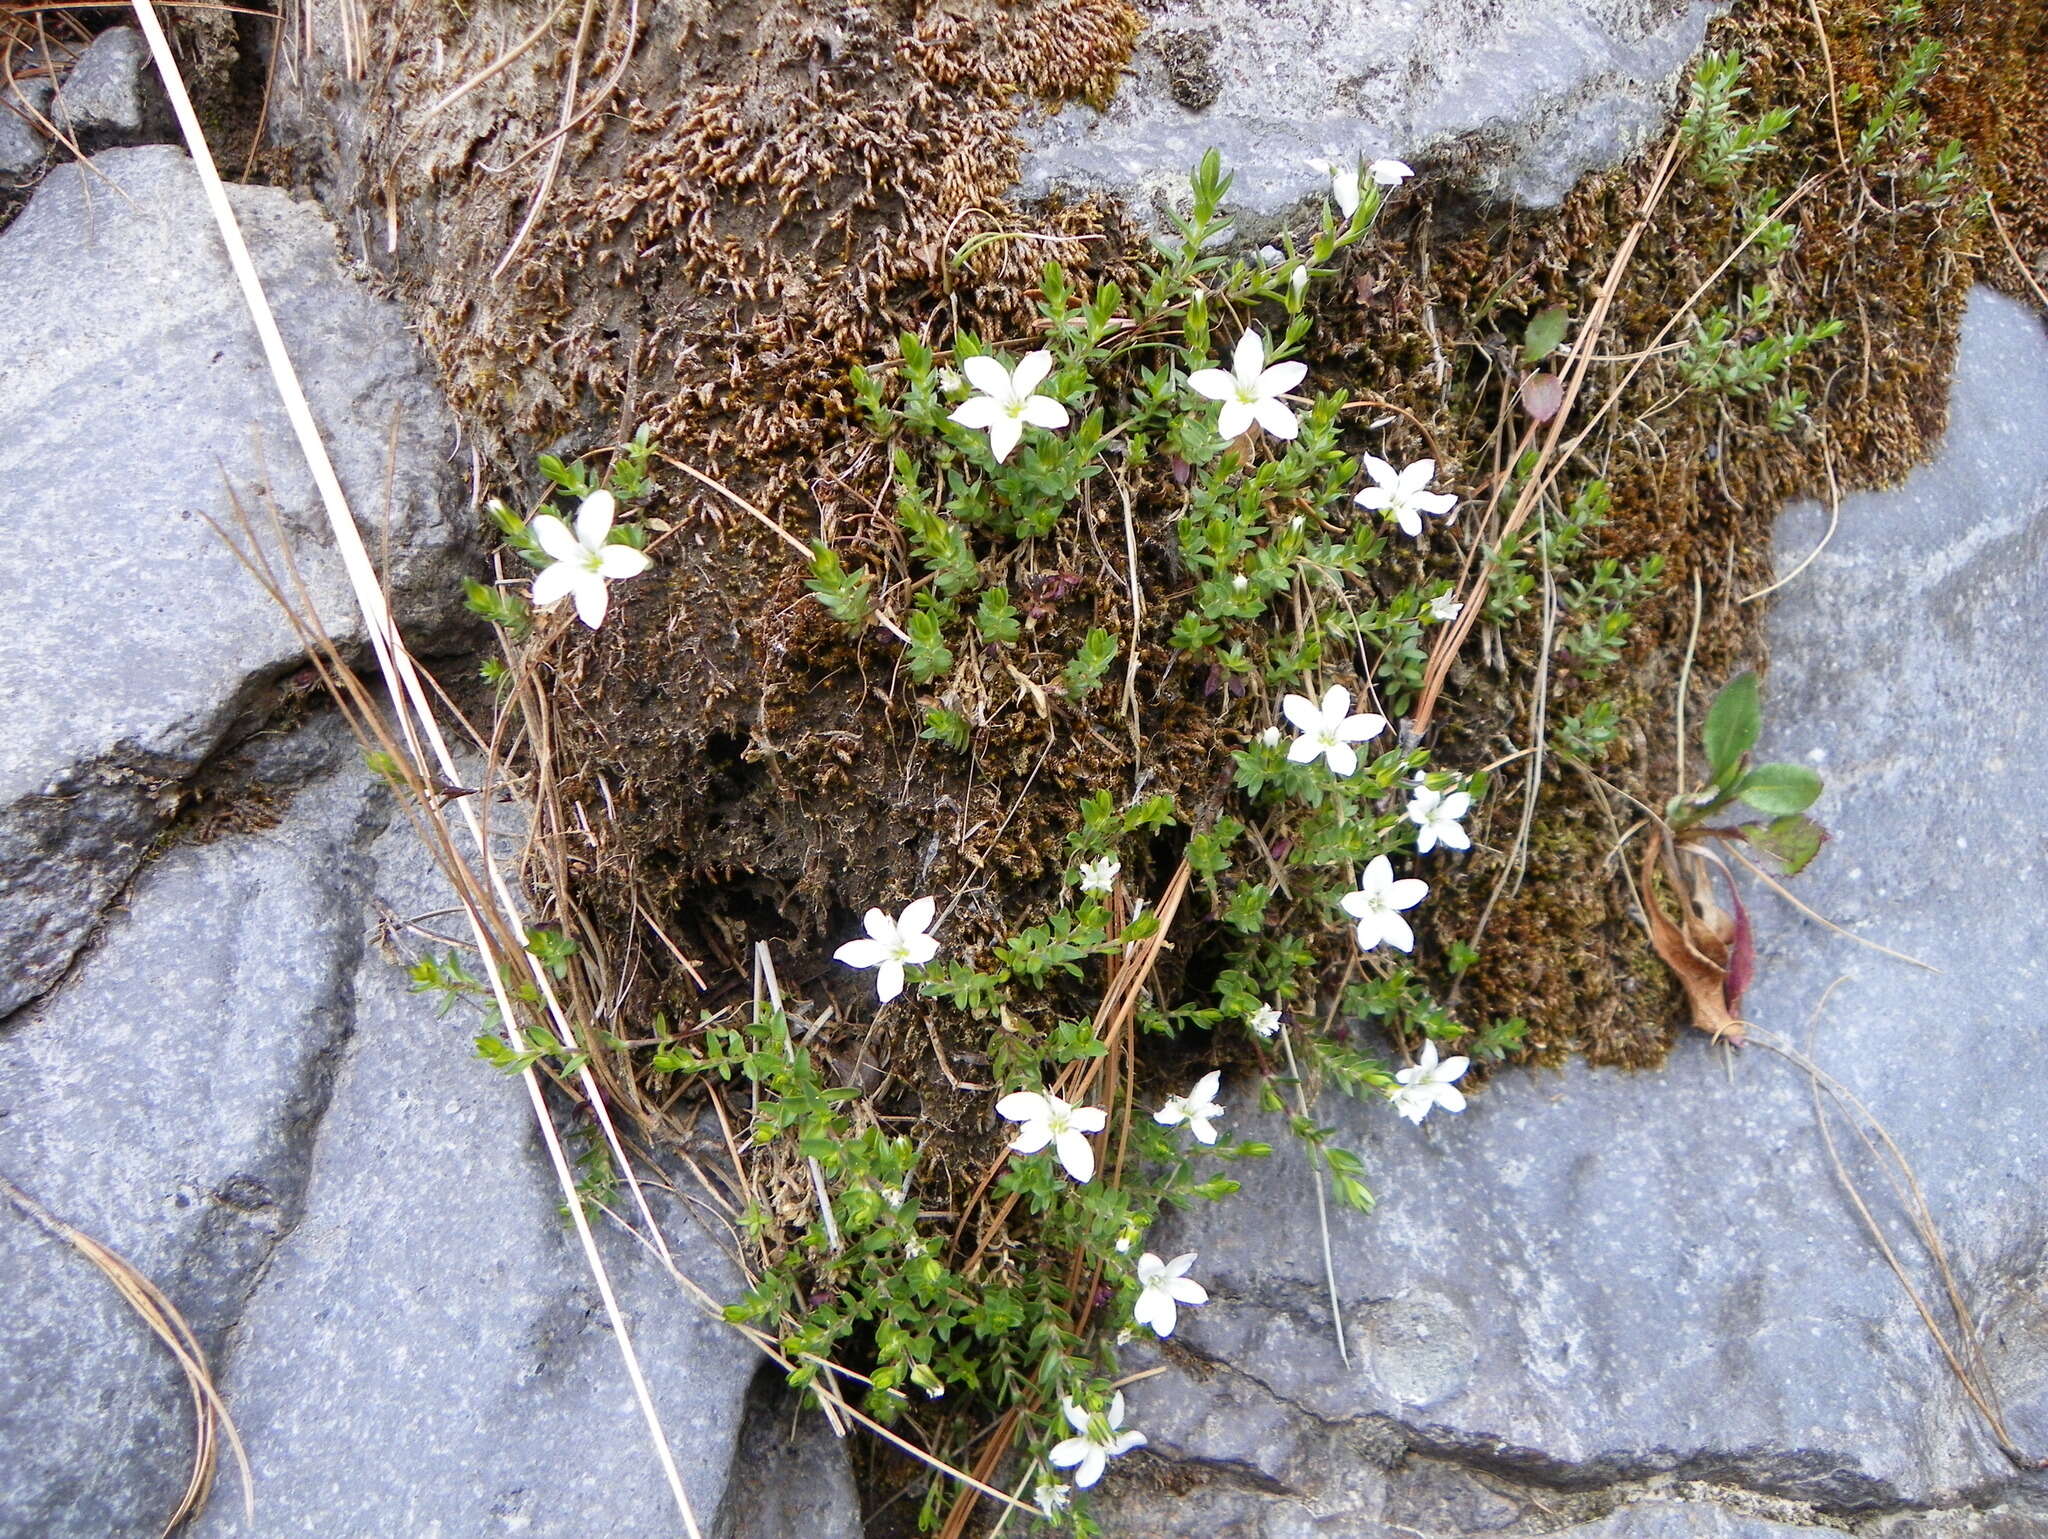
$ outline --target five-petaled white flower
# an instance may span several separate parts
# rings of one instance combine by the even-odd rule
[[[1427,883],[1416,879],[1395,880],[1388,856],[1376,856],[1367,866],[1359,890],[1343,895],[1338,903],[1357,923],[1357,937],[1360,949],[1370,951],[1385,942],[1404,952],[1412,951],[1414,938],[1411,928],[1400,912],[1416,906],[1428,893]]]
[[[1252,1013],[1248,1020],[1249,1029],[1262,1038],[1270,1039],[1280,1030],[1283,1023],[1281,1013],[1270,1004],[1262,1003]]]
[[[965,428],[988,431],[991,451],[998,464],[1004,461],[1020,440],[1026,424],[1048,429],[1064,428],[1070,420],[1065,406],[1050,397],[1033,393],[1052,371],[1051,353],[1040,349],[1024,356],[1011,371],[993,356],[979,355],[965,359],[960,366],[977,393],[951,413],[949,420]]]
[[[1120,1431],[1125,1414],[1124,1397],[1120,1391],[1114,1394],[1106,1412],[1091,1414],[1070,1401],[1062,1401],[1062,1413],[1077,1435],[1058,1443],[1048,1454],[1049,1462],[1058,1467],[1075,1469],[1074,1484],[1084,1489],[1093,1486],[1104,1473],[1107,1461],[1146,1443],[1145,1435],[1136,1431]]]
[[[1074,1181],[1086,1184],[1095,1172],[1094,1152],[1085,1135],[1099,1133],[1106,1124],[1106,1112],[1098,1108],[1076,1108],[1055,1095],[1016,1091],[1000,1099],[996,1108],[1000,1116],[1022,1125],[1008,1148],[1015,1153],[1031,1156],[1051,1144],[1059,1162]]]
[[[1405,534],[1415,538],[1421,534],[1423,514],[1442,516],[1451,513],[1458,499],[1449,493],[1432,493],[1427,490],[1437,471],[1434,459],[1420,460],[1398,471],[1387,461],[1368,454],[1363,457],[1364,466],[1375,484],[1357,493],[1354,500],[1362,508],[1385,512]]]
[[[1264,339],[1258,331],[1246,331],[1235,348],[1231,371],[1215,368],[1198,370],[1189,377],[1189,387],[1200,395],[1223,403],[1216,428],[1224,440],[1234,439],[1247,432],[1254,422],[1278,439],[1293,440],[1299,429],[1293,412],[1280,398],[1303,380],[1307,371],[1305,363],[1292,361],[1266,366]]]
[[[1282,699],[1282,713],[1300,732],[1288,749],[1289,761],[1306,764],[1322,756],[1333,774],[1349,777],[1358,768],[1358,756],[1353,745],[1377,737],[1388,726],[1385,717],[1371,713],[1350,714],[1351,694],[1344,686],[1333,686],[1325,692],[1320,705],[1305,696],[1290,693]]]
[[[1107,894],[1113,890],[1115,882],[1122,869],[1120,860],[1113,856],[1105,856],[1095,860],[1082,862],[1078,868],[1078,883],[1080,890],[1086,893]]]
[[[1454,1084],[1465,1072],[1469,1061],[1464,1055],[1439,1060],[1435,1041],[1425,1040],[1419,1060],[1415,1066],[1396,1071],[1397,1086],[1388,1092],[1399,1112],[1413,1122],[1420,1123],[1432,1108],[1440,1106],[1449,1112],[1462,1112],[1467,1100]]]
[[[1177,1319],[1177,1305],[1184,1304],[1198,1306],[1208,1302],[1207,1290],[1185,1276],[1197,1258],[1195,1253],[1185,1253],[1166,1263],[1149,1251],[1139,1258],[1135,1272],[1142,1289],[1132,1314],[1136,1323],[1150,1328],[1161,1338],[1172,1335]]]
[[[1329,177],[1332,197],[1344,219],[1349,220],[1355,212],[1361,200],[1361,182],[1357,163],[1339,164],[1323,158],[1316,158],[1307,162],[1310,168]]]
[[[1428,610],[1431,618],[1441,623],[1448,623],[1456,620],[1463,613],[1464,604],[1456,599],[1454,590],[1447,590],[1429,601]]]
[[[1465,791],[1441,792],[1419,784],[1415,789],[1406,809],[1406,818],[1418,827],[1417,853],[1428,853],[1439,844],[1452,849],[1469,849],[1470,838],[1460,822],[1470,809],[1471,797]]]
[[[881,909],[869,909],[863,918],[867,937],[845,943],[834,952],[835,959],[851,967],[876,969],[878,1000],[886,1004],[900,994],[905,982],[904,966],[929,962],[939,950],[938,942],[927,933],[935,917],[935,900],[926,896],[909,903],[898,918],[892,919]]]
[[[1396,187],[1414,175],[1412,168],[1400,160],[1389,158],[1379,158],[1372,161],[1366,172],[1376,184],[1385,188]]]
[[[1217,1135],[1213,1120],[1222,1114],[1223,1108],[1214,1099],[1220,1085],[1220,1071],[1210,1071],[1199,1080],[1187,1095],[1170,1097],[1154,1116],[1155,1123],[1171,1128],[1186,1123],[1197,1141],[1205,1145],[1213,1145]]]
[[[1034,1493],[1038,1507],[1048,1517],[1055,1517],[1070,1505],[1073,1490],[1066,1483],[1053,1481],[1048,1478],[1041,1478],[1036,1485]]]
[[[585,497],[576,514],[574,532],[560,517],[545,513],[536,515],[529,524],[531,534],[553,563],[533,578],[532,601],[536,608],[545,609],[572,596],[578,618],[591,629],[601,626],[608,608],[607,584],[641,574],[653,564],[645,553],[628,545],[608,543],[617,508],[612,493],[600,490]]]

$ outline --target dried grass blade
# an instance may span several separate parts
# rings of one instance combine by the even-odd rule
[[[161,1532],[167,1536],[204,1506],[211,1492],[218,1459],[219,1437],[223,1432],[236,1462],[242,1488],[245,1520],[254,1522],[253,1474],[242,1442],[212,1377],[203,1347],[182,1314],[163,1292],[119,1253],[50,1213],[41,1203],[6,1178],[0,1176],[0,1195],[50,1236],[77,1251],[101,1271],[131,1309],[170,1352],[184,1375],[193,1410],[195,1442],[192,1465],[181,1499]]]
[[[417,793],[427,784],[430,760],[451,785],[460,778],[421,677],[393,623],[384,593],[280,333],[152,0],[131,0],[137,21],[149,45],[263,348],[282,401],[326,511],[340,556],[392,699],[395,718],[412,760],[408,778]],[[493,963],[487,970],[495,999],[517,1048],[523,1046],[505,972],[524,961],[568,1041],[574,1041],[544,970],[515,943],[508,950],[505,934],[519,935],[519,911],[476,814],[465,798],[457,803],[484,871],[481,879],[455,851],[439,808],[428,800],[421,809],[442,835],[434,847],[452,857],[449,869],[481,953]],[[529,1067],[521,1076],[589,1269],[605,1307],[634,1395],[689,1538],[703,1537],[577,1189],[576,1181],[535,1072]],[[586,1068],[583,1082],[614,1158],[619,1161],[644,1215],[649,1211],[639,1182]],[[327,666],[344,671],[347,665],[330,648]],[[657,1228],[654,1241],[667,1251]]]

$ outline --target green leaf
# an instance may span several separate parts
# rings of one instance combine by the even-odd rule
[[[941,743],[957,752],[966,753],[971,745],[971,730],[965,718],[955,711],[940,707],[932,707],[925,712],[925,728],[920,734],[921,738]]]
[[[1742,779],[1735,791],[1739,799],[1759,811],[1775,815],[1800,814],[1820,796],[1823,785],[1820,776],[1808,767],[1779,763],[1759,766]]]
[[[1528,365],[1539,363],[1562,343],[1570,323],[1570,316],[1561,307],[1551,307],[1540,312],[1530,320],[1525,331],[1523,350],[1523,362]]]
[[[1824,829],[1810,818],[1795,814],[1778,818],[1766,825],[1745,827],[1744,832],[1749,842],[1778,860],[1786,875],[1796,875],[1816,856],[1827,837]]]
[[[1709,710],[1703,733],[1703,743],[1714,783],[1725,788],[1744,757],[1754,745],[1761,731],[1761,705],[1755,672],[1745,672],[1725,685]]]

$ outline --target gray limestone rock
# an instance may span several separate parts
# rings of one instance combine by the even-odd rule
[[[785,1387],[778,1370],[758,1375],[748,1397],[732,1472],[709,1539],[862,1539],[861,1514],[844,1443],[834,1436],[821,1414],[799,1410],[796,1396]]]
[[[168,137],[172,125],[168,102],[155,75],[146,43],[138,29],[116,26],[98,34],[74,62],[56,92],[49,114],[60,130],[86,152]]]
[[[48,147],[35,125],[37,117],[46,117],[53,88],[45,78],[18,80],[12,87],[0,86],[0,174],[18,179],[38,170]]]
[[[1364,1153],[1382,1202],[1374,1215],[1333,1217],[1337,1282],[1352,1361],[1340,1362],[1333,1340],[1308,1169],[1288,1148],[1248,1175],[1245,1195],[1181,1223],[1154,1248],[1197,1251],[1214,1303],[1184,1318],[1179,1371],[1133,1386],[1132,1417],[1161,1455],[1210,1483],[1227,1509],[1289,1515],[1246,1533],[1371,1534],[1402,1499],[1402,1450],[1542,1490],[1581,1493],[1664,1476],[1695,1479],[1862,1519],[1922,1507],[1897,1533],[1980,1533],[1988,1495],[2035,1502],[2043,1476],[2019,1474],[1986,1433],[1844,1195],[1818,1131],[1807,1077],[1782,1057],[1688,1039],[1658,1072],[1503,1073],[1463,1114],[1412,1127],[1383,1108],[1324,1103],[1321,1115]],[[1764,891],[1750,893],[1762,956],[1746,1013],[1768,1030],[1800,1042],[1872,1107],[1916,1166],[1985,1339],[1992,1378],[2021,1447],[2048,1455],[2048,1313],[2039,1302],[2048,1235],[2048,1146],[2026,1087],[2039,1064],[2048,914],[2037,895],[2048,856],[2027,810],[2048,803],[2048,679],[2032,661],[2047,652],[2048,334],[2024,306],[1984,290],[1970,301],[1940,456],[1895,490],[1849,497],[1828,548],[1777,601],[1765,702],[1768,752],[1817,764],[1829,787],[1816,811],[1835,838],[1798,886],[1802,899],[1843,926],[1942,969],[1925,973],[1830,934]],[[1837,1119],[1845,1159],[1922,1289],[1936,1287],[1880,1175]],[[1827,521],[1808,507],[1786,513],[1778,537],[1786,570],[1820,541]],[[1590,1531],[1619,1539],[1720,1530],[1651,1526],[1642,1510]],[[1452,1535],[1484,1528],[1409,1525],[1398,1532]],[[1159,1516],[1137,1495],[1131,1534]]]
[[[476,1022],[409,992],[402,962],[448,919],[449,890],[331,720],[283,740],[257,768],[274,779],[306,779],[280,823],[269,831],[172,849],[150,864],[65,985],[0,1028],[0,1172],[133,1261],[185,1311],[203,1339],[255,1470],[256,1520],[245,1525],[230,1465],[193,1535],[384,1539],[398,1535],[667,1536],[681,1528],[543,1155],[522,1085],[475,1057]],[[156,1534],[180,1491],[190,1448],[187,1414],[172,1365],[88,1266],[0,1207],[0,1539],[143,1539]],[[640,1249],[612,1234],[606,1256],[700,1522],[720,1511],[805,1511],[725,1496],[758,1358],[726,1327],[703,1314]],[[780,1426],[748,1433],[754,1483],[772,1466],[806,1481],[816,1528],[748,1527],[745,1539],[814,1539],[855,1532],[843,1450],[830,1442],[784,1459]],[[715,1244],[670,1212],[680,1265],[716,1298],[732,1295],[737,1277]]]
[[[58,979],[108,902],[128,878],[196,768],[269,710],[275,687],[299,666],[302,650],[279,610],[208,523],[234,529],[237,500],[271,547],[273,507],[317,610],[344,648],[363,635],[309,475],[304,468],[189,160],[168,146],[115,150],[53,172],[0,240],[0,349],[13,363],[0,377],[0,530],[11,556],[0,568],[0,697],[15,704],[0,744],[0,946],[11,962],[0,982],[0,1018]],[[464,514],[446,462],[456,434],[397,309],[352,279],[338,264],[333,230],[314,208],[273,189],[242,188],[232,197],[332,454],[374,551],[388,548],[392,602],[420,645],[461,615],[456,589]]]
[[[1621,160],[1664,122],[1680,75],[1717,7],[1702,0],[1381,0],[1164,0],[1154,6],[1130,76],[1105,113],[1072,106],[1029,127],[1022,185],[1033,196],[1069,187],[1118,193],[1140,207],[1184,192],[1186,173],[1211,146],[1237,174],[1232,206],[1258,213],[1277,212],[1327,184],[1305,164],[1312,158],[1399,156],[1476,191],[1539,207],[1557,203],[1581,175]]]

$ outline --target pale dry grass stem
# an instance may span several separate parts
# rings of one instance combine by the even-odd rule
[[[1809,1077],[1815,1116],[1832,1171],[1865,1230],[1913,1306],[1943,1360],[1999,1449],[2016,1467],[2025,1470],[2048,1468],[2048,1461],[2020,1451],[2006,1422],[1983,1350],[1982,1333],[1965,1298],[1916,1170],[1887,1128],[1859,1096],[1816,1064],[1810,1055],[1769,1034],[1752,1031],[1748,1040],[1783,1058]],[[1837,1146],[1827,1111],[1832,1102],[1855,1132],[1865,1152],[1882,1173],[1935,1277],[1948,1318],[1945,1324],[1927,1293],[1916,1284]],[[1842,978],[1836,978],[1823,993],[1811,1016],[1816,1023]]]
[[[133,0],[133,9],[157,65],[300,448],[307,461],[390,699],[390,726],[371,694],[322,629],[290,562],[289,543],[280,546],[292,587],[266,580],[329,686],[365,742],[383,755],[406,813],[455,887],[514,1051],[527,1049],[509,980],[526,975],[559,1039],[574,1048],[583,1038],[571,1025],[546,969],[523,945],[522,909],[507,883],[472,797],[442,797],[437,787],[460,785],[457,764],[440,727],[433,697],[392,618],[386,595],[328,454],[224,189],[152,0]],[[529,1063],[520,1075],[588,1268],[605,1308],[634,1395],[687,1535],[703,1537],[594,1235],[538,1076]],[[667,1256],[667,1246],[588,1066],[576,1077],[655,1245]],[[474,857],[459,851],[445,810],[452,802]],[[243,557],[259,575],[270,571],[257,551]]]
[[[146,1276],[114,1250],[61,1219],[5,1177],[0,1177],[0,1196],[52,1238],[70,1247],[94,1265],[178,1363],[190,1398],[194,1425],[194,1451],[186,1486],[162,1533],[167,1536],[206,1505],[214,1481],[223,1437],[234,1458],[241,1483],[245,1520],[254,1519],[254,1488],[252,1472],[241,1439],[214,1382],[202,1344],[174,1303]]]

